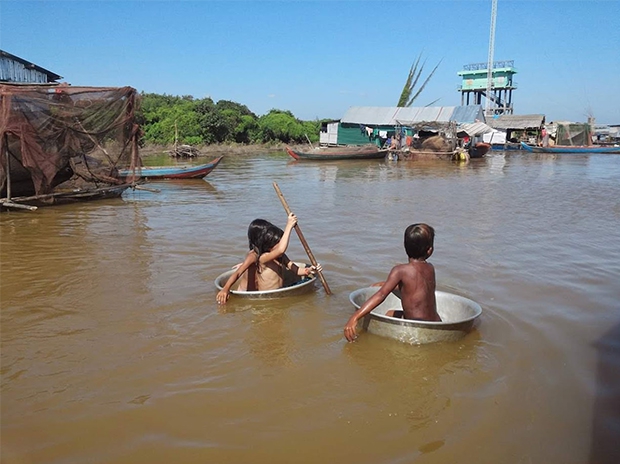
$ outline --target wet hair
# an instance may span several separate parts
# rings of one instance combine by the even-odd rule
[[[409,258],[416,259],[424,259],[430,256],[427,251],[433,246],[435,233],[433,227],[423,223],[416,223],[407,227],[404,234],[404,247]]]
[[[249,249],[253,251],[257,254],[257,262],[261,255],[271,250],[281,239],[284,233],[282,229],[263,219],[255,219],[250,224],[248,228],[248,235]]]

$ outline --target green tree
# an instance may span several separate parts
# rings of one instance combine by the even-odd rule
[[[291,112],[276,109],[272,109],[265,115],[259,118],[258,122],[260,130],[260,137],[263,142],[280,141],[286,143],[301,142],[305,139],[304,132],[304,127],[301,121],[297,120]]]
[[[426,61],[426,59],[420,66],[421,53],[411,67],[406,81],[397,104],[398,107],[410,107],[415,100],[416,100],[432,77],[437,69],[441,61],[437,64],[423,82],[418,87],[418,83],[422,75]],[[435,100],[428,105],[434,104],[438,100]]]
[[[169,144],[174,142],[177,132],[179,143],[195,144],[232,143],[261,143],[279,141],[287,143],[296,142],[305,142],[307,137],[312,141],[318,141],[318,137],[321,121],[300,121],[289,111],[274,109],[259,118],[244,105],[222,99],[215,104],[211,98],[195,99],[191,96],[174,96],[142,93],[142,103],[137,115],[144,134],[143,141],[160,144]]]

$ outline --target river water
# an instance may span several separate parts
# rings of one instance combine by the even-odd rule
[[[1,431],[3,463],[332,463],[615,463],[619,462],[620,407],[620,155],[541,155],[496,152],[463,165],[444,161],[389,162],[385,161],[293,162],[281,152],[250,157],[229,156],[204,180],[150,182],[162,192],[129,191],[120,199],[0,214],[1,300]],[[436,228],[434,262],[439,288],[479,301],[484,311],[473,331],[457,343],[411,346],[363,332],[355,343],[346,343],[341,330],[354,308],[348,300],[349,292],[385,278],[393,264],[407,261],[402,242],[403,230],[412,222],[427,222]],[[332,290],[329,297],[318,283],[315,292],[276,301],[231,300],[223,308],[216,305],[214,278],[242,260],[247,248],[246,227],[257,216],[284,226],[287,217],[271,184],[275,181],[282,190]],[[295,235],[287,253],[294,260],[309,261]]]

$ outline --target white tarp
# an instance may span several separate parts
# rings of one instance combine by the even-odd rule
[[[491,144],[506,144],[506,132],[497,130],[493,130],[492,132],[486,133],[483,136],[483,142]]]

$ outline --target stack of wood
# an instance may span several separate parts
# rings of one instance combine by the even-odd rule
[[[199,150],[189,145],[180,145],[175,147],[168,152],[171,157],[182,158],[191,158],[195,157],[200,156]]]

